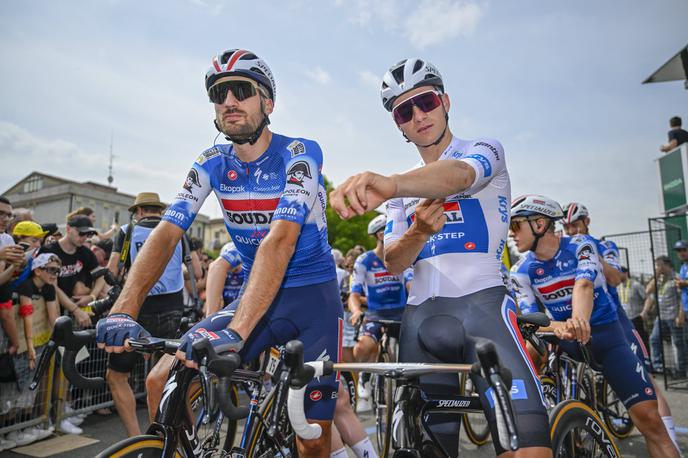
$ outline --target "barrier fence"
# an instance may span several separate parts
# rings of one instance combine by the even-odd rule
[[[0,382],[0,435],[37,425],[45,426],[49,423],[57,426],[63,420],[75,415],[90,414],[99,409],[113,407],[114,403],[107,385],[99,390],[78,390],[66,380],[59,364],[60,356],[59,351],[53,356],[49,368],[43,376],[37,389],[31,392],[28,387],[34,372],[28,370],[28,360],[25,352],[11,357],[16,380],[9,382]],[[107,353],[96,348],[95,344],[82,351],[81,360],[77,365],[79,372],[88,377],[105,377],[107,366]],[[131,373],[130,384],[137,399],[145,397],[145,379],[149,369],[148,361],[141,359]],[[0,338],[0,355],[6,355],[9,347],[7,339],[3,334]],[[9,374],[12,369],[7,356],[3,356],[3,366],[0,370],[5,374]]]
[[[675,224],[675,217],[668,218],[648,218],[648,230],[618,234],[607,235],[602,239],[614,241],[619,248],[621,264],[629,270],[629,283],[638,282],[644,291],[649,284],[653,292],[644,300],[652,302],[652,312],[643,320],[637,307],[624,308],[638,331],[650,355],[654,372],[662,373],[665,389],[688,389],[688,378],[686,378],[686,341],[688,333],[684,332],[685,326],[678,326],[676,322],[678,307],[682,307],[681,290],[676,286],[675,279],[680,263],[673,248],[675,242],[682,239],[684,231],[680,224]],[[661,256],[667,256],[671,259],[674,270],[672,275],[655,275],[655,260]],[[620,295],[623,303],[629,299]]]

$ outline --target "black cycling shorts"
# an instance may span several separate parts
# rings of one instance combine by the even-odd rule
[[[512,372],[512,397],[521,447],[551,447],[549,432],[549,423],[539,380],[516,322],[516,305],[504,287],[493,287],[458,298],[439,298],[429,299],[419,305],[408,305],[403,316],[400,339],[400,362],[457,363],[472,363],[476,361],[475,344],[481,338],[488,339],[494,342],[501,365]],[[458,454],[460,414],[431,414],[429,421],[432,432],[451,456]],[[438,396],[459,395],[459,377],[453,374],[434,374],[420,377],[421,388],[428,394]],[[484,379],[471,376],[479,392],[493,438],[497,437],[497,428],[491,396],[485,396],[488,386]],[[492,440],[497,455],[506,452],[501,447],[498,440]]]

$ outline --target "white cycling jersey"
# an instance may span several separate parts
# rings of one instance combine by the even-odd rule
[[[460,160],[472,167],[476,175],[474,183],[462,193],[449,196],[445,199],[444,212],[448,220],[441,230],[429,238],[414,263],[414,279],[409,293],[408,304],[419,305],[430,297],[461,297],[490,287],[503,286],[500,268],[502,253],[506,245],[511,197],[510,180],[506,166],[503,148],[497,140],[491,139],[462,140],[454,137],[448,148],[440,155],[439,160]],[[388,247],[401,238],[414,221],[416,205],[422,200],[418,198],[395,198],[387,202],[387,224],[385,232],[385,245]],[[417,167],[424,166],[422,161]]]

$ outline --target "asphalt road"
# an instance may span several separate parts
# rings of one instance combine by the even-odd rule
[[[57,458],[91,458],[108,446],[124,438],[126,433],[116,414],[108,416],[90,415],[81,426],[84,431],[83,435],[100,440],[97,444],[72,450],[66,453],[51,455]],[[671,406],[677,427],[679,444],[684,452],[688,452],[688,390],[673,390],[666,393]],[[617,443],[624,457],[648,457],[643,438],[635,431],[630,437]],[[491,443],[477,449],[462,436],[461,443],[461,456],[482,457],[491,457],[495,455]],[[364,425],[374,441],[374,419],[369,415],[362,415]],[[140,424],[144,426],[148,424],[146,409],[142,405],[138,410]],[[10,451],[0,452],[0,457],[18,458],[26,456]],[[355,456],[350,452],[351,457]]]

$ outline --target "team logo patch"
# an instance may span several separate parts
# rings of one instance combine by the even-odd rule
[[[649,387],[646,387],[644,390],[646,395],[651,396],[653,395],[653,389]]]
[[[290,178],[286,181],[290,184],[294,184],[303,187],[303,182],[305,178],[311,179],[312,177],[309,165],[306,161],[298,161],[291,166],[287,172],[288,177]]]
[[[217,148],[213,148],[203,153],[197,158],[196,162],[200,165],[204,163],[208,160],[218,156],[221,154],[219,150]]]
[[[309,396],[312,401],[316,402],[321,400],[322,398],[322,392],[318,390],[315,390],[311,392]]]
[[[536,271],[536,275],[540,275],[538,276],[544,275],[544,273],[545,273],[543,268],[538,268]]]
[[[227,173],[227,175],[228,179],[232,181],[236,180],[236,179],[238,175],[236,171],[234,170],[229,170]]]
[[[197,170],[192,168],[189,172],[185,180],[183,187],[185,189],[190,193],[193,193],[193,186],[199,187],[201,186]]]
[[[291,156],[292,158],[298,155],[303,154],[305,153],[306,149],[305,150],[305,145],[301,142],[297,140],[293,140],[287,147],[287,149],[291,152]]]
[[[474,250],[476,246],[475,243],[472,242],[468,242],[464,244],[464,248],[467,250]]]

